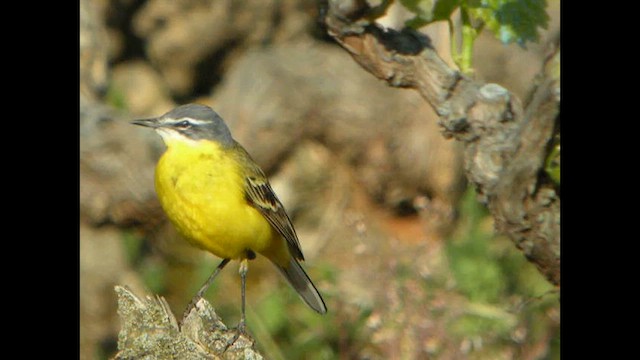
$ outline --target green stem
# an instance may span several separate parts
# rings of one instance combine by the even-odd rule
[[[449,27],[451,56],[454,62],[458,65],[459,63],[459,59],[460,55],[458,49],[458,42],[455,29],[453,20],[452,20],[450,16],[447,20],[447,22]]]
[[[472,67],[473,49],[473,45],[479,33],[478,29],[474,28],[470,21],[469,14],[463,6],[461,9],[462,29],[462,40],[461,51],[458,57],[458,61],[457,63],[461,71],[466,74],[472,74],[474,71]]]

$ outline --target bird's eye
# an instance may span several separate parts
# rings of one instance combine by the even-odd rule
[[[189,121],[185,120],[182,121],[177,123],[176,126],[177,127],[182,129],[186,129],[190,127],[191,125],[191,123]]]

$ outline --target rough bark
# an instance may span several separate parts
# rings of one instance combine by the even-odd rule
[[[262,355],[254,347],[254,340],[247,335],[242,334],[230,345],[237,332],[233,329],[228,329],[215,312],[211,305],[204,299],[199,300],[180,326],[176,320],[164,298],[158,296],[152,297],[148,296],[143,301],[125,287],[116,286],[115,290],[118,296],[118,310],[122,323],[122,328],[118,337],[118,350],[115,360],[134,359],[263,359]]]
[[[528,104],[524,107],[519,99],[501,86],[479,82],[446,65],[431,45],[428,37],[410,29],[399,31],[384,28],[369,19],[368,14],[371,10],[365,1],[344,1],[330,0],[325,11],[324,21],[328,32],[365,70],[394,87],[416,89],[425,100],[431,104],[440,117],[439,122],[445,137],[452,137],[464,143],[466,176],[475,187],[482,202],[486,204],[495,220],[496,230],[510,237],[517,246],[551,283],[560,286],[560,193],[544,175],[543,168],[548,146],[559,118],[559,71],[549,76],[542,74]],[[559,47],[549,61],[558,61]]]

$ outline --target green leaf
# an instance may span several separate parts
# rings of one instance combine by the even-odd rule
[[[431,21],[433,17],[433,5],[434,5],[432,0],[400,0],[401,4],[408,10],[417,16],[427,21]]]
[[[528,41],[534,42],[539,40],[538,28],[541,27],[546,29],[548,24],[549,18],[546,12],[547,0],[467,0],[466,8],[472,17],[482,20],[490,30],[494,33],[497,38],[505,44],[516,42],[522,46]]]
[[[423,26],[429,23],[433,20],[433,5],[434,5],[432,0],[400,0],[401,4],[408,10],[416,16],[412,19],[408,20],[405,24],[407,26],[415,29]]]
[[[434,21],[437,20],[446,20],[450,18],[453,12],[460,4],[462,0],[440,0],[436,2],[436,3],[433,9],[433,17]]]
[[[435,21],[445,20],[449,19],[452,13],[460,4],[462,0],[399,0],[405,8],[416,16],[408,21],[404,24],[415,29],[423,26]]]

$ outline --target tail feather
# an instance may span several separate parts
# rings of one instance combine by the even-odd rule
[[[297,292],[306,304],[308,304],[312,309],[321,314],[326,313],[327,309],[321,296],[308,276],[300,265],[297,260],[292,257],[286,267],[284,267],[274,263],[288,281]]]

